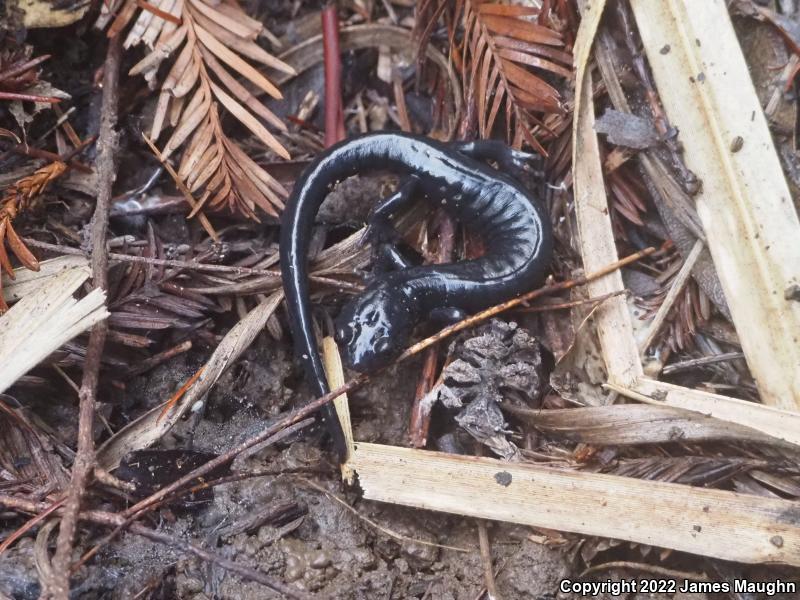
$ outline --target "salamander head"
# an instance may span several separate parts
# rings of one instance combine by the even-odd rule
[[[348,303],[343,309],[336,321],[335,339],[343,350],[343,360],[351,368],[360,372],[373,371],[388,364],[405,349],[410,334],[416,322],[416,312],[405,294],[378,284],[370,287],[361,295]]]

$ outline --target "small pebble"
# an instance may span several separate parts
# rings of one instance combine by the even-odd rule
[[[504,470],[500,472],[496,473],[494,477],[497,483],[504,487],[508,487],[512,481],[512,475]]]
[[[328,553],[324,551],[320,551],[310,557],[309,566],[315,569],[322,569],[327,567],[332,564],[332,560]]]

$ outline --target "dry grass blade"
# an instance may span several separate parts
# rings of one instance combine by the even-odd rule
[[[478,130],[483,139],[491,136],[500,114],[505,113],[506,138],[517,147],[527,143],[543,152],[534,134],[538,114],[564,113],[559,91],[545,79],[547,73],[551,77],[566,78],[571,76],[571,55],[561,49],[564,43],[559,32],[541,24],[547,20],[548,15],[540,15],[539,9],[479,0],[459,0],[455,7],[464,24],[462,78],[465,86],[477,100]]]
[[[130,451],[147,447],[155,442],[171,429],[193,404],[201,399],[217,381],[222,374],[241,354],[264,328],[267,320],[272,316],[283,298],[282,292],[276,292],[263,301],[230,330],[197,376],[194,382],[177,402],[174,408],[162,415],[163,406],[157,406],[123,428],[105,442],[98,450],[98,464],[105,468],[113,468],[117,466],[121,458]]]
[[[176,174],[194,199],[192,218],[203,210],[226,211],[257,219],[256,207],[273,216],[278,216],[287,191],[244,152],[221,128],[220,106],[232,115],[275,154],[287,159],[290,155],[262,121],[273,128],[285,129],[285,125],[257,100],[239,80],[244,80],[275,98],[281,98],[279,88],[247,61],[253,61],[286,73],[294,73],[294,69],[259,46],[254,41],[262,31],[262,24],[248,17],[238,6],[198,0],[161,0],[149,3],[154,10],[136,10],[136,5],[129,2],[122,7],[109,30],[109,35],[120,31],[136,18],[125,42],[126,48],[146,42],[153,49],[130,70],[130,74],[140,74],[152,83],[158,76],[158,68],[169,58],[172,63],[161,83],[161,89],[150,133],[151,140],[157,141],[168,127],[173,131],[160,152],[163,160],[179,149],[184,150]],[[162,18],[158,11],[177,17],[181,23]],[[97,22],[103,28],[110,19],[104,14]]]
[[[647,445],[677,442],[681,443],[694,442],[733,441],[789,446],[785,442],[748,427],[720,420],[704,415],[666,406],[636,405],[614,405],[566,409],[536,410],[510,406],[504,408],[511,414],[534,425],[549,435],[561,436],[574,441],[596,445]]]

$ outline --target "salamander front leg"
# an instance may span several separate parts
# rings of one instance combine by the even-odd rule
[[[542,157],[535,153],[529,153],[516,150],[497,140],[477,140],[469,142],[458,142],[454,144],[455,150],[466,156],[483,161],[491,160],[496,162],[501,170],[516,176],[526,173],[536,176],[543,176],[542,163]]]
[[[402,183],[396,192],[376,205],[371,214],[365,231],[361,239],[361,244],[371,243],[378,244],[395,240],[398,236],[390,220],[400,209],[410,204],[415,189],[419,181],[417,176],[412,175]]]
[[[375,260],[373,268],[373,272],[377,274],[406,269],[415,266],[401,252],[396,245],[389,243],[382,243],[377,246]]]

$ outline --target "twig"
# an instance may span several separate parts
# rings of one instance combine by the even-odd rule
[[[6,81],[11,79],[16,76],[20,75],[27,71],[31,70],[43,62],[49,59],[53,55],[45,54],[26,61],[18,62],[9,69],[0,73],[0,81]]]
[[[396,26],[399,22],[399,20],[396,12],[395,12],[390,0],[382,0],[383,5],[392,24]]]
[[[429,348],[424,355],[422,370],[415,391],[415,399],[412,406],[409,427],[409,444],[415,448],[422,448],[426,446],[430,427],[431,415],[423,400],[435,383],[436,377],[436,369],[438,362],[438,352],[436,348]]]
[[[348,503],[336,495],[317,484],[301,476],[302,477],[296,477],[306,485],[327,496],[339,504],[359,519],[365,522],[375,529],[400,542],[410,543],[450,550],[463,553],[469,553],[473,551],[465,548],[439,544],[404,535],[382,526],[369,518],[361,514]]]
[[[296,410],[267,428],[260,433],[246,440],[233,448],[195,469],[186,475],[157,491],[126,510],[123,515],[134,519],[138,515],[202,476],[218,468],[231,462],[242,453],[256,445],[267,442],[272,443],[284,437],[287,429],[314,413],[321,407],[340,395],[354,389],[367,380],[367,376],[361,375],[335,390],[335,394],[329,393],[310,403]]]
[[[151,505],[148,510],[152,509],[177,499],[186,494],[192,493],[231,481],[237,481],[249,477],[263,476],[259,473],[252,474],[246,473],[226,476],[210,481],[204,481],[194,486],[180,490],[168,497],[163,499],[156,505]],[[113,541],[116,537],[142,515],[142,512],[128,517],[82,556],[72,567],[72,572],[76,571],[93,557],[104,547]],[[292,435],[313,423],[315,419],[309,418],[285,429],[265,442],[264,447],[278,442]],[[279,473],[270,473],[273,475],[282,474],[286,471]]]
[[[118,478],[109,472],[97,466],[94,467],[93,474],[94,480],[110,488],[124,492],[133,493],[136,491],[137,487],[134,483],[122,480]]]
[[[196,544],[134,523],[130,526],[130,530],[136,534],[162,544],[173,547],[197,557],[205,561],[216,564],[227,570],[247,579],[260,583],[281,594],[285,597],[298,600],[306,600],[312,597],[302,591],[274,580],[259,571],[254,570],[237,563],[215,553],[208,551]],[[79,519],[111,527],[119,527],[125,525],[125,518],[120,515],[103,511],[92,510],[82,512],[76,515]],[[34,502],[6,495],[0,494],[0,505],[29,513],[36,513],[48,508],[47,504]]]
[[[498,568],[494,571],[493,576],[496,578],[505,568],[510,560],[521,551],[519,546],[518,549],[510,556],[504,558]],[[475,597],[474,600],[482,600],[487,590],[485,586]]]
[[[54,502],[49,506],[40,511],[15,531],[8,536],[0,545],[0,555],[6,550],[17,540],[39,523],[46,519],[64,504],[63,498]],[[1,505],[3,500],[0,500]]]
[[[471,327],[500,313],[540,297],[586,284],[605,276],[623,267],[652,254],[657,250],[653,246],[631,255],[630,255],[603,268],[598,271],[588,275],[546,286],[480,312],[457,323],[441,330],[436,334],[413,345],[400,355],[398,362],[404,360],[437,343],[455,333]]]
[[[241,564],[228,559],[220,555],[206,550],[196,544],[158,532],[139,524],[132,524],[130,528],[133,533],[163,544],[175,547],[185,552],[192,554],[205,561],[216,564],[223,568],[244,578],[261,584],[281,594],[283,598],[289,598],[297,600],[305,600],[312,597],[297,589],[279,582],[256,570],[248,568]],[[93,514],[87,515],[91,518]]]
[[[66,160],[61,155],[41,149],[30,146],[26,144],[20,144],[10,150],[22,155],[38,158],[50,161],[56,161],[67,162],[71,167],[88,174],[93,174],[92,168],[74,158],[72,158],[74,151],[69,152],[70,157]],[[82,150],[88,144],[84,143],[78,147]],[[94,140],[92,137],[89,143]]]
[[[51,365],[53,369],[59,375],[76,394],[80,399],[80,388],[72,379],[61,367],[54,363]],[[114,431],[104,416],[100,414],[97,415],[110,434],[113,435]]]
[[[653,150],[646,150],[638,154],[639,162],[657,190],[660,197],[677,219],[699,239],[705,240],[705,233],[690,197],[670,173],[659,156]],[[608,95],[615,109],[629,114],[633,112],[617,75],[619,67],[613,56],[616,45],[608,29],[604,27],[595,46],[597,63],[606,85]],[[676,157],[675,161],[680,163],[681,159]]]
[[[494,574],[491,555],[491,549],[486,522],[478,518],[477,523],[481,560],[483,565],[486,590],[489,600],[501,600],[497,591]]]
[[[44,134],[48,135],[57,128],[61,126],[75,149],[83,145],[81,140],[70,123],[69,120],[70,115],[76,111],[76,107],[72,107],[65,112],[57,104],[53,106],[54,112],[58,118],[52,128]],[[39,139],[43,142],[42,138]]]
[[[64,505],[65,498],[60,498],[26,522],[18,529],[6,538],[0,546],[0,555],[7,550],[20,538]],[[136,488],[133,484],[118,479],[109,473],[96,467],[94,471],[95,478],[107,485],[128,491],[132,491]]]
[[[199,368],[172,396],[165,404],[158,418],[159,422],[172,409],[204,372],[206,367],[204,365]]]
[[[346,394],[364,384],[368,379],[367,375],[360,374],[338,388],[299,408],[256,435],[244,441],[240,444],[188,473],[184,476],[139,502],[125,511],[125,516],[135,515],[151,506],[200,477],[234,460],[239,454],[277,434],[287,427],[299,422],[339,396]],[[452,334],[472,326],[477,323],[532,299],[588,283],[652,254],[657,250],[651,247],[615,262],[594,273],[578,278],[543,287],[510,301],[488,309],[445,329],[430,337],[412,346],[399,357],[397,362],[404,360],[437,343]]]
[[[634,71],[645,89],[646,96],[655,120],[655,124],[659,132],[665,139],[665,143],[671,154],[673,166],[677,169],[680,174],[685,190],[693,195],[699,187],[697,177],[686,165],[683,158],[683,150],[677,136],[669,135],[672,128],[662,106],[661,101],[641,50],[641,46],[634,37],[636,29],[633,25],[629,7],[619,2],[616,7],[618,16],[624,36],[625,43],[632,58]]]
[[[323,36],[325,87],[324,107],[325,111],[325,146],[328,147],[344,139],[345,135],[342,101],[341,79],[342,73],[337,6],[337,2],[332,2],[321,12]]]
[[[143,0],[136,0],[136,4],[141,8],[166,21],[177,25],[181,25],[181,19],[170,13],[162,10],[150,3]]]
[[[164,168],[170,175],[187,202],[191,207],[193,212],[200,210],[201,206],[195,199],[183,180],[168,161],[157,148],[152,140],[142,132],[142,137],[154,155]],[[220,241],[217,233],[204,213],[201,211],[196,213],[201,224],[210,237],[216,242]]]
[[[728,352],[684,361],[665,366],[662,373],[666,375],[707,365],[733,360],[742,359],[746,356],[741,352]]]
[[[115,253],[108,253],[109,260],[115,261],[145,264],[193,271],[225,273],[237,275],[256,275],[274,277],[280,281],[280,272],[276,270],[263,269],[204,263],[193,261],[187,261],[167,259],[160,259],[148,257]],[[22,238],[25,243],[33,247],[69,255],[86,256],[84,250],[63,245],[47,243],[30,238]]]
[[[392,78],[393,89],[395,97],[395,102],[397,109],[397,114],[402,130],[409,133],[413,133],[413,127],[409,115],[404,93],[403,80],[399,73],[393,71]]]
[[[180,354],[189,351],[192,347],[192,343],[190,339],[152,356],[142,361],[128,371],[125,376],[126,379],[139,375],[155,367],[163,362]]]
[[[44,581],[42,597],[58,600],[69,600],[69,569],[82,497],[95,461],[93,433],[94,409],[101,360],[107,332],[107,323],[102,321],[92,329],[87,347],[84,371],[79,397],[79,416],[77,452],[68,489],[53,560],[53,576],[51,581]],[[106,240],[112,186],[116,176],[116,156],[118,144],[118,135],[116,131],[118,96],[118,77],[121,52],[121,38],[115,37],[110,39],[104,69],[102,108],[97,160],[98,178],[98,193],[96,207],[91,224],[91,240],[93,244],[91,262],[94,288],[108,289],[107,269],[108,263]]]
[[[114,261],[153,265],[191,271],[223,273],[238,275],[255,275],[267,278],[274,279],[276,290],[280,285],[281,274],[279,270],[263,269],[186,261],[167,259],[160,259],[148,257],[115,253],[108,253],[109,260]],[[68,246],[48,243],[29,238],[22,238],[26,245],[33,247],[69,255],[86,256],[86,253],[82,250]],[[360,289],[358,286],[342,281],[319,275],[310,275],[311,281],[339,288],[352,289]]]
[[[610,298],[629,293],[626,290],[621,290],[598,296],[559,303],[548,304],[546,303],[535,306],[522,308],[515,311],[521,313],[531,313],[546,312],[571,308],[588,304],[599,304]]]

